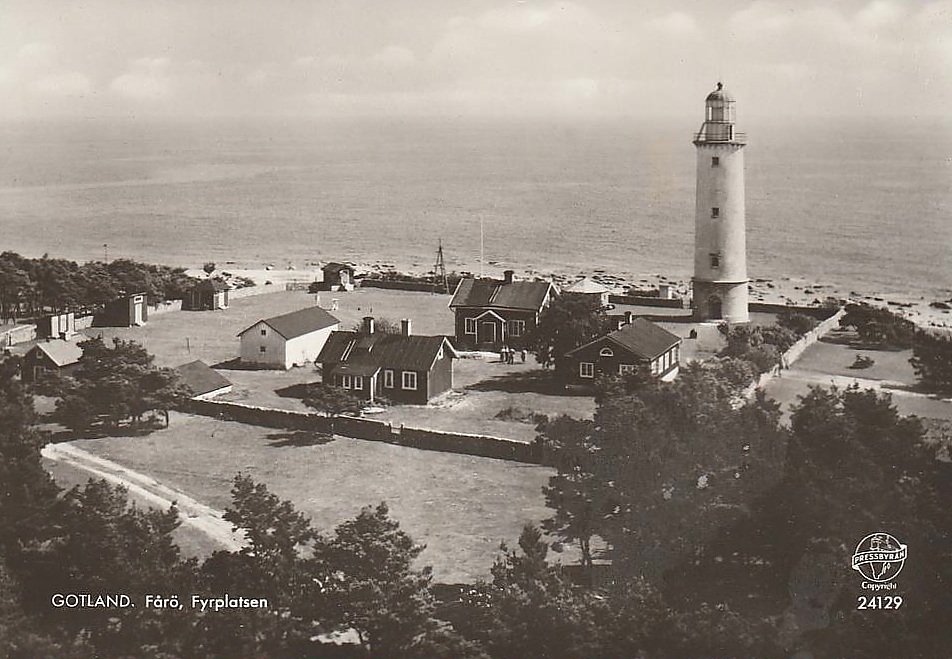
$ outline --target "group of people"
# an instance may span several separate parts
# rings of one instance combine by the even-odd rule
[[[500,351],[501,363],[514,364],[515,356],[517,351],[504,344]],[[522,363],[526,363],[526,351],[524,349],[518,351]]]

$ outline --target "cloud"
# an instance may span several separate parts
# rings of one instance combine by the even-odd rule
[[[169,71],[170,62],[169,58],[139,58],[131,62],[126,73],[115,78],[110,84],[110,90],[124,97],[139,100],[157,100],[168,96],[171,91],[172,83]]]
[[[78,72],[69,72],[43,76],[32,84],[32,88],[39,93],[52,96],[84,96],[93,93],[92,81],[85,75]]]
[[[416,63],[417,59],[412,50],[401,46],[389,46],[371,56],[371,61],[376,64],[386,67],[400,67],[409,66]]]
[[[690,15],[684,12],[677,11],[652,19],[648,23],[649,29],[657,30],[670,35],[677,36],[691,36],[699,33],[699,28],[695,19]]]

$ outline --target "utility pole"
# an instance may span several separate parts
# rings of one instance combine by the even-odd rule
[[[108,244],[103,244],[104,256],[104,261],[107,265],[109,261],[108,256]]]

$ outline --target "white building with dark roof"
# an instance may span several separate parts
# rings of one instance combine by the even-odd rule
[[[339,328],[339,320],[319,307],[310,307],[293,312],[258,321],[238,334],[240,341],[240,362],[265,367],[286,369],[315,362],[330,334]]]

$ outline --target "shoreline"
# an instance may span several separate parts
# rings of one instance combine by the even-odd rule
[[[948,299],[878,294],[810,280],[802,277],[784,277],[780,279],[753,278],[750,282],[750,301],[799,306],[816,306],[827,298],[832,298],[888,308],[924,328],[952,328],[952,310],[929,306],[936,301],[952,306],[952,293]],[[517,279],[532,279],[538,277],[564,287],[586,275],[618,293],[624,293],[626,288],[656,288],[661,284],[668,284],[679,297],[688,297],[690,290],[690,279],[655,273],[628,277],[599,269],[586,272],[555,268],[543,270],[512,267]],[[278,262],[265,263],[246,261],[225,261],[213,274],[227,272],[236,277],[247,277],[259,285],[269,281],[280,287],[287,283],[320,280],[320,261],[309,260],[300,264],[284,261],[285,267],[279,267]],[[379,259],[375,261],[346,261],[359,275],[393,271],[412,276],[424,276],[433,269],[417,263],[402,263],[397,260]],[[498,262],[489,261],[483,270],[485,276],[499,278],[508,267]],[[203,279],[206,275],[201,268],[189,268],[186,273]],[[466,276],[478,276],[478,272],[458,271]]]

